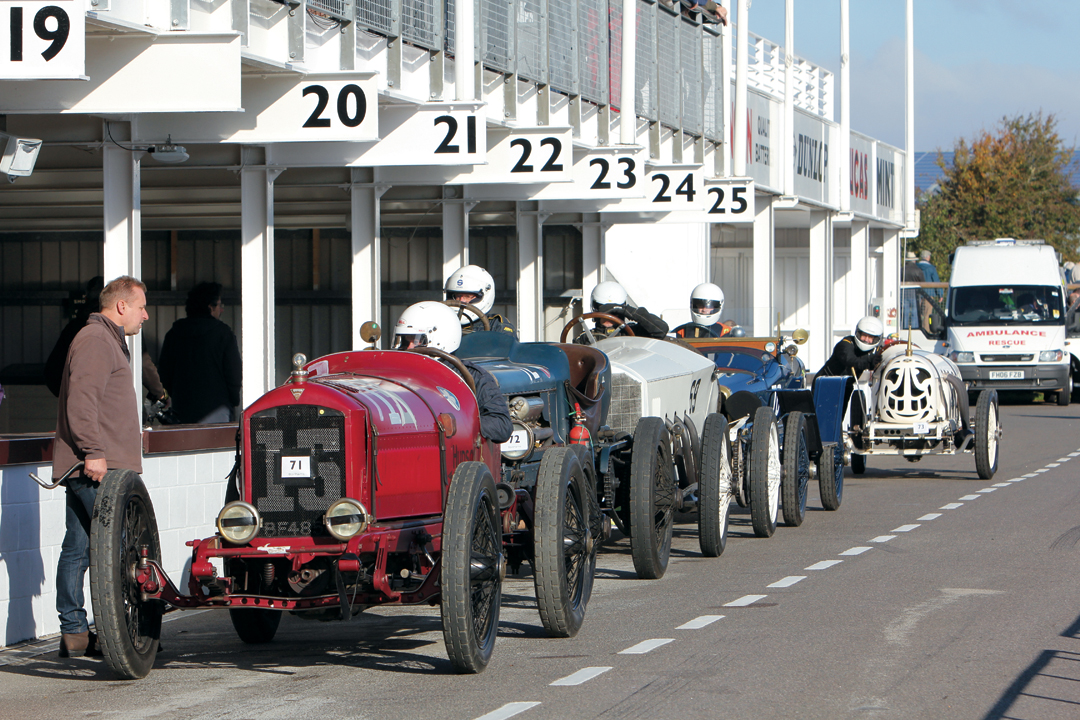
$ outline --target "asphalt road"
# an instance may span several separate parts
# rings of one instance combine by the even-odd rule
[[[812,488],[806,522],[799,528],[779,527],[773,539],[753,538],[748,511],[737,509],[726,553],[717,560],[699,554],[695,523],[679,524],[668,574],[659,582],[635,579],[626,539],[603,548],[585,624],[578,636],[564,641],[543,637],[530,578],[509,578],[504,588],[500,633],[490,668],[478,676],[452,676],[444,651],[438,608],[373,609],[345,624],[306,622],[287,615],[273,644],[247,647],[237,639],[225,612],[170,613],[163,630],[163,650],[151,675],[139,682],[117,682],[98,659],[57,659],[55,639],[0,652],[0,718],[235,718],[239,719],[366,718],[455,719],[650,718],[875,718],[1080,718],[1080,432],[1080,406],[1006,405],[999,471],[991,482],[978,480],[973,455],[924,459],[916,464],[872,460],[864,477],[847,476],[841,510],[824,512]]]

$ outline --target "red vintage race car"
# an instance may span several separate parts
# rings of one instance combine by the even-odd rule
[[[174,586],[160,565],[160,547],[150,498],[137,473],[111,470],[101,485],[92,532],[91,588],[99,637],[109,666],[121,678],[141,678],[151,670],[156,652],[164,608],[227,608],[239,637],[250,644],[271,641],[285,610],[306,618],[345,620],[373,604],[440,604],[447,653],[455,672],[480,672],[488,665],[496,638],[504,567],[499,495],[493,478],[499,473],[499,447],[481,438],[472,377],[459,360],[425,347],[421,353],[367,350],[339,353],[309,363],[299,354],[290,381],[264,395],[243,412],[236,487],[241,498],[227,502],[217,518],[217,535],[187,543],[192,547],[191,574],[186,594]]]

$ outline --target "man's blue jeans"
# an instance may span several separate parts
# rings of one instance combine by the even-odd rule
[[[84,606],[84,577],[89,566],[90,552],[90,526],[99,485],[80,475],[67,479],[66,496],[66,531],[58,563],[56,582],[57,597],[56,604],[62,633],[69,634],[85,632],[89,629]]]

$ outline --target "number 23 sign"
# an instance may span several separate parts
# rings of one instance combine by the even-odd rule
[[[82,0],[0,0],[0,80],[75,79],[83,79],[85,72],[85,8]]]

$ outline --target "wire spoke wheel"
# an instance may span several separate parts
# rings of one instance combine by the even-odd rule
[[[728,532],[730,508],[733,497],[733,476],[731,464],[731,449],[726,418],[721,413],[713,413],[706,418],[702,436],[702,466],[699,478],[699,545],[703,555],[707,557],[718,557],[725,551]]]
[[[666,571],[670,554],[677,487],[671,454],[669,434],[662,418],[646,417],[640,419],[635,430],[630,483],[631,547],[635,568],[639,577],[646,579],[659,579]]]
[[[806,419],[802,412],[792,411],[786,418],[784,434],[781,497],[784,521],[787,525],[796,527],[801,525],[805,517],[810,469],[810,463]]]
[[[752,524],[756,537],[770,537],[774,534],[779,510],[781,471],[778,433],[776,420],[771,407],[761,407],[756,410],[752,432],[750,458],[750,503]]]

